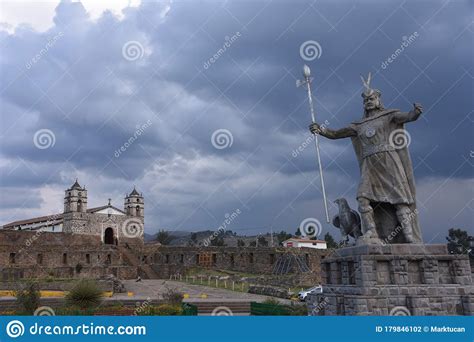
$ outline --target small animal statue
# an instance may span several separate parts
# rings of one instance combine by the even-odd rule
[[[333,225],[341,230],[342,237],[344,242],[347,243],[349,239],[349,236],[351,236],[356,240],[362,235],[361,228],[361,221],[359,213],[354,210],[350,208],[345,198],[340,198],[334,201],[338,206],[339,210],[337,215],[334,216],[333,221]]]

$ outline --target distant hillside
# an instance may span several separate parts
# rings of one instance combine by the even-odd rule
[[[168,231],[171,237],[170,246],[189,246],[193,245],[196,246],[202,245],[212,237],[215,231],[207,230],[195,232],[173,231]],[[237,241],[240,240],[244,241],[246,246],[248,246],[256,242],[259,236],[263,236],[270,247],[271,245],[271,235],[267,234],[254,236],[243,236],[231,231],[226,231],[223,236],[224,242],[226,246],[233,247],[237,247]],[[157,234],[144,234],[145,242],[151,242],[156,241]],[[273,239],[274,246],[278,246],[278,240],[275,233]]]

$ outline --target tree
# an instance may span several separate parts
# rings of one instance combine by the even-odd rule
[[[265,247],[268,246],[268,242],[264,236],[259,236],[257,240],[258,241],[258,245],[261,246]]]
[[[299,227],[298,227],[295,233],[296,237],[297,235],[298,237],[302,235]]]
[[[325,234],[324,239],[325,240],[327,244],[327,248],[338,248],[338,244],[335,241],[331,234],[329,232]]]
[[[157,233],[156,240],[157,241],[163,245],[168,245],[171,241],[172,239],[169,233],[170,232],[168,232],[164,230],[161,230]]]
[[[256,247],[256,241],[251,241],[249,244],[250,247]]]
[[[277,236],[278,244],[281,245],[286,240],[290,239],[292,236],[292,235],[282,230],[281,232],[277,233],[276,238]]]
[[[453,254],[463,254],[467,253],[472,255],[470,243],[474,240],[474,237],[469,235],[467,231],[460,229],[451,228],[448,232],[448,236],[446,238],[448,242],[448,251]]]
[[[245,245],[246,245],[244,240],[240,239],[238,239],[237,242],[237,247],[245,247]]]

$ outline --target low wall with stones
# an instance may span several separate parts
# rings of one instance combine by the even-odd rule
[[[77,282],[76,280],[62,281],[50,281],[38,280],[37,283],[40,290],[45,291],[69,291],[75,286]],[[0,281],[0,290],[21,290],[26,283],[25,281],[20,282],[14,281]],[[97,281],[98,286],[105,292],[109,291],[112,292],[114,288],[114,284],[113,280],[102,279]]]
[[[280,288],[271,286],[253,285],[249,287],[248,292],[249,293],[257,294],[288,299],[292,296],[291,295],[287,290]]]

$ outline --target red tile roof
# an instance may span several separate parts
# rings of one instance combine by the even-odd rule
[[[52,222],[60,220],[64,219],[63,218],[63,214],[52,214],[54,215],[43,216],[24,220],[20,220],[9,223],[3,225],[3,228],[8,228],[20,225],[23,225],[37,223],[50,221]]]
[[[38,217],[22,220],[20,220],[8,223],[2,226],[2,228],[6,229],[21,225],[26,225],[30,224],[46,222],[51,221],[51,223],[55,222],[56,221],[62,221],[63,219],[63,215],[62,213],[60,214],[56,214],[45,216]],[[87,209],[87,213],[92,213],[105,209],[109,207],[114,209],[125,214],[126,214],[124,211],[117,208],[113,206],[106,205],[104,206]]]

